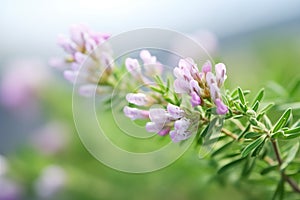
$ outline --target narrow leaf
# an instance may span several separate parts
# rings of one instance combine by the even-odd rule
[[[254,150],[251,156],[254,157],[258,156],[262,149],[263,149],[265,142],[265,138],[262,143],[257,146]]]
[[[276,123],[273,129],[273,133],[277,132],[280,129],[285,126],[291,114],[291,110],[290,108],[286,110]]]
[[[253,102],[252,106],[254,106],[257,102],[261,102],[261,101],[264,96],[264,88],[262,88],[258,93]]]
[[[241,163],[242,163],[242,160],[243,162],[245,158],[240,158],[236,160],[235,160],[231,162],[230,162],[222,167],[218,170],[218,174],[222,174],[223,173],[229,169],[236,166],[237,165]]]
[[[291,134],[300,132],[300,127],[298,127],[284,131],[285,134]]]
[[[259,111],[261,112],[259,113],[265,113],[275,105],[274,103],[270,103]]]
[[[248,138],[246,139],[252,138],[256,138],[262,135],[262,133],[254,132],[247,132],[244,136],[244,138]]]
[[[242,157],[246,157],[249,153],[260,145],[264,140],[263,136],[261,137],[260,137],[255,140],[246,146],[243,150],[241,154],[242,154]]]
[[[283,170],[292,162],[296,155],[299,149],[299,142],[297,142],[290,150],[288,153],[287,157],[280,167],[281,170]]]
[[[248,158],[245,163],[244,167],[242,171],[242,177],[249,177],[255,165],[256,159],[254,159],[256,158],[252,159],[248,157]]]
[[[276,199],[280,200],[283,200],[284,198],[284,180],[281,179],[278,184],[274,194],[272,198],[272,200],[278,200]]]
[[[231,147],[231,144],[235,141],[231,141],[222,146],[211,154],[212,158],[213,157],[222,152],[224,152],[224,150],[228,148],[230,145]]]
[[[238,92],[240,101],[244,106],[246,102],[245,101],[245,97],[243,92],[241,88],[239,86],[238,88]]]
[[[257,102],[253,104],[252,109],[252,110],[257,111],[259,107],[259,101],[255,101]]]
[[[260,172],[261,175],[265,175],[272,171],[276,170],[278,166],[276,165],[274,166],[270,166],[264,169]]]
[[[290,134],[285,134],[284,137],[284,139],[293,139],[299,137],[300,137],[300,132],[296,133]]]

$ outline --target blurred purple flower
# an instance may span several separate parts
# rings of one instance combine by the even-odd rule
[[[26,60],[17,60],[13,61],[7,66],[2,78],[0,90],[0,100],[3,105],[9,108],[16,109],[24,108],[29,107],[37,103],[36,101],[38,94],[45,86],[49,84],[50,77],[50,73],[47,68],[43,63],[37,60],[24,59]]]
[[[52,155],[56,153],[58,153],[65,149],[68,144],[69,136],[69,132],[68,127],[64,124],[60,122],[51,122],[46,125],[39,130],[35,133],[31,140],[34,147],[40,152],[41,152],[46,155]]]
[[[52,165],[43,169],[40,176],[38,178],[35,182],[35,191],[37,195],[41,198],[49,198],[54,195],[61,190],[66,183],[67,179],[67,176],[64,170],[64,169],[59,166],[53,165]]]
[[[21,198],[22,192],[21,187],[15,182],[7,178],[3,177],[0,176],[0,200],[19,200],[23,198]]]
[[[67,54],[64,59],[60,59],[54,58],[49,61],[49,64],[57,68],[64,70],[64,77],[69,81],[74,84],[77,79],[82,86],[94,84],[96,86],[102,81],[107,83],[107,79],[114,65],[112,57],[112,51],[108,43],[104,43],[111,37],[107,34],[99,33],[94,31],[90,29],[84,25],[78,24],[70,27],[70,37],[63,35],[59,35],[57,43]],[[80,70],[83,63],[86,63],[86,65],[81,72]],[[88,59],[89,54],[94,59]],[[83,92],[82,92],[84,96],[90,96]],[[79,90],[83,90],[80,86]],[[93,90],[97,92],[99,90]]]

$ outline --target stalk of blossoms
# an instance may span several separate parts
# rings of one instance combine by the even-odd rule
[[[73,25],[70,29],[70,36],[60,35],[58,37],[58,44],[67,54],[63,60],[59,59],[54,59],[50,61],[50,65],[60,68],[64,70],[64,77],[73,84],[77,79],[82,83],[79,89],[79,93],[84,96],[91,96],[93,91],[100,93],[102,88],[97,88],[98,85],[112,85],[114,81],[111,75],[114,67],[114,63],[112,61],[112,51],[109,46],[105,42],[111,37],[107,34],[99,33],[94,31],[83,25]],[[81,67],[85,61],[85,66],[84,70],[79,71]],[[101,48],[97,49],[100,44]],[[91,59],[87,59],[89,55]]]
[[[212,65],[210,61],[208,61],[202,66],[202,70],[200,73],[197,66],[191,58],[188,58],[180,60],[178,65],[173,71],[175,77],[174,86],[175,92],[180,93],[180,94],[185,93],[190,96],[190,100],[192,107],[201,106],[211,106],[205,102],[216,105],[216,113],[220,115],[225,115],[228,111],[227,106],[223,103],[221,94],[220,90],[224,83],[227,77],[226,74],[226,68],[224,64],[220,63],[215,65],[215,74],[213,74],[212,69]],[[207,101],[204,101],[205,98]]]

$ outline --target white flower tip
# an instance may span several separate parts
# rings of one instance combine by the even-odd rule
[[[142,50],[140,53],[140,55],[141,59],[146,60],[151,58],[151,55],[149,51],[147,50]]]
[[[78,75],[78,72],[76,71],[66,70],[65,69],[64,74],[65,79],[66,79],[72,83],[75,83],[76,79]]]

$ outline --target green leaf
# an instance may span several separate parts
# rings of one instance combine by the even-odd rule
[[[257,145],[257,149],[256,147],[251,155],[253,157],[254,157],[258,156],[262,149],[263,149],[266,139],[267,138],[265,138],[262,143],[258,146]]]
[[[262,133],[256,132],[247,132],[244,136],[244,138],[248,138],[246,139],[252,138],[256,138],[262,135]]]
[[[260,144],[264,141],[264,137],[262,136],[258,138],[246,146],[243,150],[241,154],[242,154],[242,157],[246,157],[250,152],[258,147],[259,147]]]
[[[275,105],[273,102],[271,103],[270,103],[266,106],[260,110],[260,113],[265,113]]]
[[[264,169],[260,172],[261,175],[265,175],[272,171],[277,170],[278,166],[276,165],[274,166],[270,166]]]
[[[155,86],[150,86],[150,89],[154,91],[159,93],[164,94],[164,92],[159,88],[153,87]]]
[[[292,162],[296,155],[299,149],[299,142],[297,142],[289,151],[287,157],[284,161],[280,167],[280,170],[283,170]]]
[[[253,102],[252,106],[254,106],[258,101],[258,103],[261,102],[261,101],[264,96],[264,91],[265,91],[263,87],[258,93]]]
[[[242,177],[249,177],[255,165],[256,159],[256,158],[253,159],[248,157],[243,168],[242,172],[241,176],[242,174]]]
[[[272,131],[274,133],[278,131],[280,129],[285,126],[291,114],[291,110],[290,108],[286,110],[276,123]]]
[[[222,146],[211,154],[212,158],[213,157],[222,152],[224,152],[224,150],[228,148],[230,145],[231,147],[231,144],[235,141],[231,141],[227,143]]]
[[[280,200],[283,200],[284,198],[284,181],[285,180],[281,179],[278,184],[274,194],[272,198],[272,200],[278,200],[276,199]]]
[[[300,127],[298,127],[284,131],[285,134],[291,134],[300,132]]]
[[[257,111],[259,107],[259,101],[255,101],[257,102],[253,104],[252,109],[252,110]]]
[[[241,163],[242,163],[242,160],[243,162],[245,158],[240,158],[236,160],[235,160],[231,162],[230,162],[222,167],[218,170],[218,174],[221,174],[225,172],[231,168],[232,168]]]
[[[244,94],[241,88],[239,86],[238,88],[238,92],[240,101],[244,106],[245,104],[246,103]]]
[[[270,130],[273,126],[271,121],[267,115],[264,115],[263,117],[263,121],[267,128],[268,129]]]
[[[300,132],[298,133],[290,134],[286,134],[284,135],[284,139],[293,139],[299,137],[300,137]]]
[[[240,140],[245,134],[246,133],[248,132],[251,126],[251,124],[249,123],[243,132],[239,135],[237,140]]]

